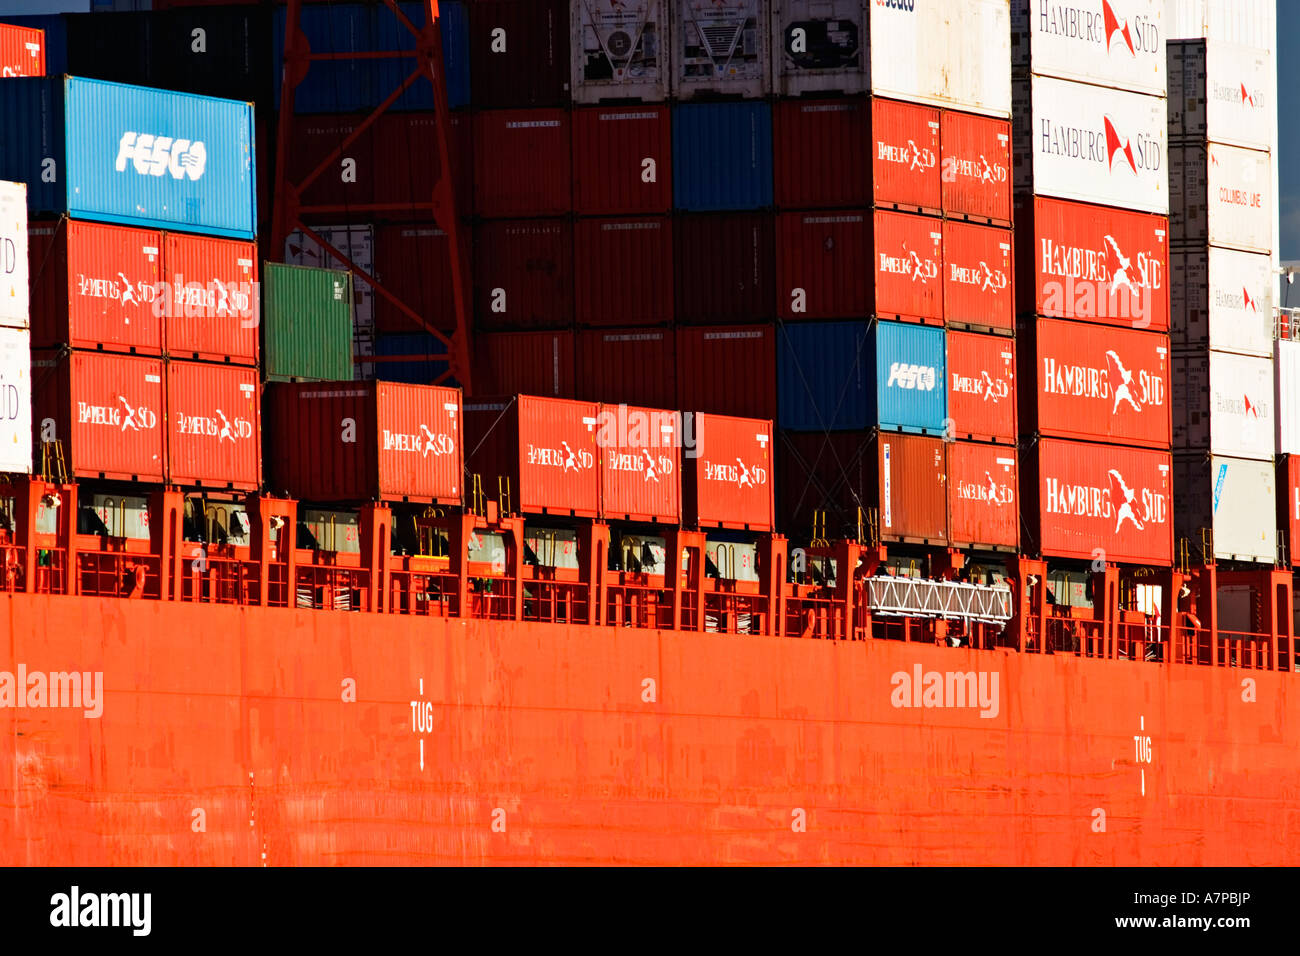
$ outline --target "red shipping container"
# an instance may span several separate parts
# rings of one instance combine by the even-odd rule
[[[677,393],[676,406],[684,410],[759,419],[773,419],[776,414],[776,352],[775,327],[762,326],[677,329],[676,367]]]
[[[988,550],[1016,551],[1019,543],[1019,517],[1016,450],[1004,446],[958,442],[947,446],[948,476],[949,537],[951,545]]]
[[[881,319],[921,322],[928,324],[942,324],[944,319],[943,290],[942,221],[910,214],[875,212],[874,223],[875,315]]]
[[[1007,229],[948,221],[943,224],[944,316],[948,324],[1013,331],[1015,323],[1014,285],[1012,278],[1012,232]]]
[[[1064,321],[1038,319],[1023,338],[1022,362],[1034,361],[1035,370],[1024,369],[1023,382],[1036,388],[1036,402],[1022,401],[1023,430],[1048,436],[1168,449],[1172,439],[1170,342],[1166,334]]]
[[[571,165],[569,113],[556,109],[502,110],[478,113],[474,115],[475,207],[476,215],[499,218],[534,216],[565,215],[571,211]]]
[[[530,394],[560,398],[572,398],[574,394],[574,333],[569,331],[522,333],[479,333],[473,337],[474,381],[475,396]]]
[[[678,216],[674,223],[676,322],[691,324],[737,324],[770,320],[774,314],[774,219],[769,213],[722,213]]]
[[[869,475],[879,518],[878,524],[881,541],[927,544],[947,544],[948,538],[945,445],[942,439],[894,433],[878,433],[875,442],[875,473]]]
[[[274,489],[311,503],[386,501],[462,504],[462,454],[461,393],[453,388],[380,382],[268,384],[264,401],[271,431],[269,468]]]
[[[861,159],[871,147],[868,105],[865,97],[830,100],[779,100],[773,108],[774,178],[774,197],[777,208],[794,209],[867,206],[871,201],[870,170]]]
[[[164,274],[170,300],[165,326],[165,342],[169,356],[256,365],[258,360],[260,292],[256,243],[168,232],[164,237]]]
[[[879,207],[939,215],[941,208],[941,171],[939,163],[941,143],[940,110],[933,108],[876,98],[872,102],[872,173],[875,204]]]
[[[575,225],[575,316],[578,324],[590,326],[649,325],[671,322],[673,317],[673,246],[670,220],[666,217],[630,219],[582,219]]]
[[[1118,326],[1169,330],[1168,221],[1166,217],[1094,205],[1035,197],[1031,205],[1017,208],[1018,313],[1089,320]]]
[[[38,440],[60,440],[69,476],[160,483],[164,480],[166,433],[164,410],[163,362],[160,358],[77,351],[60,353],[46,351],[33,353],[32,369],[34,422]]]
[[[590,401],[672,407],[675,403],[674,332],[669,329],[626,329],[622,330],[586,330],[576,335],[577,398]]]
[[[625,405],[601,405],[598,436],[601,461],[601,512],[604,519],[679,524],[681,519],[682,418],[679,412]]]
[[[786,320],[849,318],[864,317],[872,312],[871,218],[868,212],[847,210],[840,212],[781,213],[777,217],[777,313]]]
[[[568,4],[563,0],[474,0],[468,3],[470,66],[474,104],[480,108],[560,106],[568,100],[570,72],[569,48],[570,24]]]
[[[683,431],[685,448],[684,473],[685,515],[689,527],[704,528],[716,527],[765,532],[774,529],[773,466],[773,433],[771,421],[697,413],[685,418]]]
[[[873,445],[860,433],[798,433],[786,431],[781,434],[776,455],[778,478],[777,492],[779,529],[789,537],[805,541],[817,535],[833,539],[856,536],[860,509],[864,510],[873,503],[863,497],[870,483],[868,472],[874,469]],[[824,513],[824,525],[814,529],[815,512]]]
[[[31,277],[32,347],[41,348],[57,345],[156,355],[162,352],[163,323],[154,307],[163,279],[162,232],[63,219],[53,224],[34,224],[29,227],[29,273]]]
[[[450,247],[446,233],[433,224],[378,225],[374,231],[374,274],[384,287],[438,330],[447,331],[457,327],[452,289]],[[375,324],[379,334],[419,332],[427,330],[384,296],[376,293],[374,297]],[[464,293],[469,296],[473,290],[467,288]]]
[[[1017,439],[1016,341],[1011,337],[949,330],[947,336],[948,414],[952,424],[952,438],[1015,444]]]
[[[330,157],[358,128],[364,116],[323,114],[295,116],[292,121],[294,147],[290,152],[289,177],[298,189],[305,221],[319,223],[332,223],[345,210],[370,205],[376,201],[376,191],[381,174],[381,163],[377,163],[374,126],[364,130],[336,156]],[[351,171],[345,181],[344,159],[351,161]],[[311,182],[304,185],[305,178],[319,169],[320,173]]]
[[[1284,459],[1279,459],[1276,485],[1279,492],[1281,527],[1288,528],[1288,540],[1290,544],[1290,559],[1292,566],[1300,566],[1300,506],[1300,455],[1286,455]]]
[[[564,220],[507,221],[483,222],[474,231],[475,318],[484,329],[511,331],[569,326],[573,320],[572,233],[570,223]]]
[[[579,215],[631,215],[667,212],[672,208],[671,122],[668,108],[661,106],[599,106],[574,109],[573,116],[573,205]]]
[[[43,30],[0,23],[0,77],[39,77],[45,75],[45,46]]]
[[[1012,219],[1012,199],[1010,123],[1005,120],[953,111],[943,110],[941,117],[941,136],[942,204],[944,215],[1009,226]]]
[[[167,481],[174,485],[224,489],[255,490],[261,486],[261,398],[257,370],[252,368],[172,360],[167,366]]]
[[[1025,520],[1038,520],[1037,539],[1042,556],[1166,566],[1172,564],[1173,530],[1171,459],[1169,452],[1045,439],[1037,444],[1035,484],[1023,486]]]

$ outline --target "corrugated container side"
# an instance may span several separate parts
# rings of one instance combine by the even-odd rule
[[[1236,458],[1273,460],[1276,434],[1274,396],[1273,363],[1267,358],[1212,352],[1175,355],[1173,366],[1174,395],[1173,444],[1178,450],[1207,452]]]
[[[1208,559],[1231,560],[1273,564],[1277,554],[1276,475],[1274,461],[1250,461],[1227,457],[1203,455],[1176,459],[1174,465],[1176,488],[1175,511],[1177,535],[1188,539],[1193,554],[1199,557],[1205,532],[1209,530],[1213,553],[1204,556]]]
[[[70,17],[66,14],[41,14],[28,16],[6,16],[6,25],[28,30],[37,30],[44,34],[42,54],[44,58],[44,71],[40,75],[49,76],[69,73],[67,54],[67,36],[66,21]]]
[[[881,432],[876,439],[876,502],[879,509],[879,532],[882,541],[934,545],[946,544],[948,540],[946,447],[943,439]]]
[[[1273,93],[1276,88],[1273,58],[1267,50],[1202,39],[1173,41],[1169,46],[1169,123],[1171,140],[1212,142],[1268,151],[1272,146],[1276,109]]]
[[[460,389],[426,385],[376,383],[378,494],[383,500],[428,501],[457,505],[461,503],[463,482],[461,395]]]
[[[1267,254],[1273,247],[1273,184],[1269,153],[1216,144],[1205,146],[1181,146],[1170,149],[1171,234],[1175,244],[1212,245]]]
[[[851,94],[863,91],[867,85],[868,29],[867,4],[862,0],[772,0],[773,85],[777,96],[795,97],[815,92],[835,92]]]
[[[773,106],[774,198],[776,207],[790,209],[830,207],[862,207],[871,202],[871,169],[861,158],[871,147],[868,102],[863,97],[840,100],[781,100]]]
[[[33,464],[32,381],[30,334],[26,329],[0,327],[0,473],[31,473]]]
[[[436,329],[446,331],[454,329],[457,323],[452,290],[450,247],[446,233],[433,224],[390,224],[376,227],[374,235],[375,276],[392,294]],[[377,334],[423,331],[423,327],[384,296],[375,296],[375,325]]]
[[[947,482],[950,543],[958,546],[1013,551],[1019,547],[1019,516],[1017,462],[1015,449],[1002,446],[962,442],[947,445]]]
[[[931,107],[876,98],[872,100],[870,129],[872,146],[871,169],[874,200],[877,207],[938,214],[941,208],[942,194],[940,158],[941,146],[940,110]]]
[[[438,379],[441,374],[447,370],[447,345],[429,333],[408,333],[377,336],[375,344],[374,378],[379,381],[419,385],[426,385]]]
[[[670,329],[649,329],[587,330],[576,334],[576,398],[614,404],[622,403],[658,407],[673,407],[676,399],[676,369],[674,332]]]
[[[947,434],[946,335],[943,329],[896,322],[876,322],[873,332],[875,378],[874,397],[875,423],[882,429],[933,434]]]
[[[513,459],[518,480],[515,485],[519,510],[525,514],[550,514],[581,517],[596,517],[599,512],[601,450],[597,442],[599,406],[595,403],[570,401],[521,395],[517,401],[518,443]]]
[[[30,324],[29,264],[28,218],[25,183],[0,182],[0,327],[28,328]]]
[[[937,219],[909,214],[877,211],[874,218],[875,315],[880,318],[942,325],[944,320],[943,222]]]
[[[339,59],[312,62],[302,80],[294,90],[294,109],[296,114],[360,112],[377,104],[383,97],[379,91],[379,75],[384,61],[375,59]],[[356,51],[373,51],[378,50],[374,9],[358,4],[335,4],[327,6],[304,4],[302,10],[299,27],[313,54],[341,54]],[[276,10],[272,40],[275,76],[282,75],[285,42],[286,12],[283,8]],[[275,109],[279,110],[281,89],[278,83],[274,85]]]
[[[1275,396],[1277,412],[1276,431],[1276,449],[1279,454],[1294,456],[1300,454],[1300,341],[1279,339],[1276,344],[1274,367]],[[1300,538],[1293,542],[1293,548],[1300,544]]]
[[[577,323],[586,326],[617,326],[665,324],[673,320],[673,246],[671,220],[666,217],[646,217],[631,219],[581,219],[576,223],[574,237],[574,310]]]
[[[572,89],[575,102],[592,103],[604,100],[662,101],[666,98],[668,85],[669,0],[622,0],[618,4],[601,5],[581,3],[571,5]],[[625,212],[630,210],[609,210],[613,212]]]
[[[352,278],[349,272],[268,263],[263,266],[264,299],[262,315],[264,343],[263,359],[266,378],[271,381],[306,380],[352,380],[353,373]]]
[[[367,224],[347,225],[321,225],[312,227],[320,242],[300,230],[294,230],[285,240],[284,262],[294,265],[330,268],[350,267],[349,263],[364,272],[374,274],[374,226]],[[352,320],[353,338],[352,351],[355,356],[373,356],[375,345],[374,309],[376,294],[369,282],[353,280],[352,285]],[[357,378],[368,379],[374,376],[374,366],[368,362],[356,366]],[[326,244],[346,259],[341,259],[321,242]]]
[[[873,447],[862,432],[832,433],[802,433],[783,431],[779,437],[776,455],[777,473],[778,529],[789,537],[808,538],[814,536],[815,511],[825,513],[825,537],[831,539],[856,537],[859,512],[873,506],[866,489],[872,484],[868,474],[874,467]]]
[[[860,210],[783,213],[776,218],[777,315],[787,320],[854,318],[869,315],[873,310],[871,213]]]
[[[1214,247],[1175,251],[1171,256],[1171,271],[1181,280],[1171,284],[1171,336],[1175,349],[1203,349],[1269,356],[1274,348],[1273,329],[1275,275],[1270,256]]]
[[[564,0],[475,0],[470,6],[470,64],[475,105],[485,109],[563,106],[569,100],[569,17]]]
[[[574,320],[573,248],[572,226],[566,219],[497,221],[480,223],[474,230],[475,320],[483,329],[509,331],[569,326]]]
[[[1167,88],[1165,0],[1106,0],[1092,8],[1063,7],[1026,0],[1012,0],[1012,63],[1016,73],[1041,75],[1163,97]]]
[[[679,412],[620,404],[601,406],[598,439],[601,461],[601,515],[606,519],[679,524],[681,519],[682,418]]]
[[[1300,551],[1295,544],[1300,541],[1300,456],[1289,454],[1283,460],[1279,460],[1277,474],[1278,498],[1281,527],[1287,530],[1287,540],[1289,547],[1289,561],[1292,567],[1300,566]]]
[[[873,371],[870,358],[868,324],[861,322],[795,324],[779,326],[777,373],[778,420],[781,428],[806,431],[859,430],[868,427],[873,403]]]
[[[572,210],[572,178],[569,112],[557,109],[483,111],[474,115],[475,213],[488,217],[510,217],[564,215]]]
[[[942,206],[944,215],[1009,226],[1012,216],[1012,190],[1011,123],[1004,120],[944,109],[940,117],[941,133]]]
[[[167,481],[172,484],[215,489],[255,490],[261,486],[261,390],[256,369],[172,360],[167,365]]]
[[[1010,337],[948,330],[947,335],[947,392],[951,437],[1015,444],[1017,433],[1016,341]]]
[[[674,4],[672,57],[672,94],[678,99],[727,96],[762,97],[770,88],[770,24],[769,0],[671,0]]]
[[[765,102],[752,103],[706,103],[674,106],[672,135],[674,206],[690,211],[742,210],[770,207],[773,201],[772,142],[771,107]]]
[[[39,29],[0,23],[0,77],[8,78],[21,77],[43,77],[46,73],[44,32]]]
[[[671,116],[666,106],[598,106],[576,109],[573,113],[573,204],[579,215],[630,215],[668,212],[672,206]],[[587,5],[575,5],[574,10],[588,11]]]
[[[448,0],[441,0],[439,24],[445,92],[449,109],[462,108],[470,104],[469,15],[465,3]],[[415,51],[416,37],[401,24],[388,8],[382,4],[375,7],[377,49]],[[376,78],[380,100],[387,97],[416,68],[417,64],[413,54],[409,59],[380,59]],[[406,90],[394,104],[393,109],[429,111],[435,109],[432,84],[422,78]],[[398,4],[402,14],[418,29],[425,27],[424,4],[418,1]]]
[[[775,311],[775,264],[774,219],[769,213],[725,213],[721,214],[684,214],[675,218],[673,229],[676,322],[684,324],[737,324],[771,319]]]
[[[943,225],[943,269],[944,283],[943,312],[946,323],[997,329],[1013,329],[1015,316],[1012,232],[1006,229],[947,220]]]
[[[255,243],[171,233],[164,235],[164,278],[170,299],[164,324],[164,340],[169,356],[254,365],[258,363],[258,329],[260,322],[260,286]]]
[[[770,325],[704,328],[678,327],[676,357],[677,398],[674,406],[682,409],[724,415],[772,420],[776,415],[776,347],[777,329]]]
[[[473,339],[475,396],[529,394],[559,398],[574,397],[575,379],[574,365],[575,357],[574,333],[570,331],[551,332],[497,333],[477,334]]]
[[[684,516],[689,527],[716,527],[765,532],[774,528],[773,465],[774,438],[771,421],[728,417],[714,414],[696,413],[691,418],[694,433],[686,440],[694,442],[694,454],[686,456],[684,463]]]

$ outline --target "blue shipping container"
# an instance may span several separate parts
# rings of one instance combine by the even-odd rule
[[[253,107],[247,103],[70,77],[16,78],[0,82],[0,116],[4,117],[6,134],[0,141],[0,179],[27,183],[30,212],[35,215],[66,215],[81,219],[197,232],[251,240],[256,232],[256,181]]]
[[[770,207],[773,201],[772,142],[772,123],[770,106],[765,102],[725,102],[674,106],[672,113],[673,180],[675,207],[692,211],[743,210]]]
[[[409,357],[409,361],[381,361],[374,363],[376,380],[410,384],[430,384],[447,370],[447,362],[428,358],[446,354],[446,347],[438,338],[426,333],[382,335],[376,339],[375,353],[377,357]]]
[[[861,430],[869,427],[873,384],[873,368],[869,360],[868,325],[864,322],[838,322],[834,323],[790,323],[779,326],[778,345],[778,420],[781,428],[800,431]]]
[[[876,322],[872,339],[876,377],[874,404],[878,410],[874,424],[885,430],[942,435],[947,414],[946,363],[946,339],[944,329],[907,323]]]

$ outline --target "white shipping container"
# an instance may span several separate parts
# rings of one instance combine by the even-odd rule
[[[1019,74],[1031,73],[1160,96],[1166,95],[1166,38],[1163,20],[1165,0],[1075,0],[1066,4],[1056,0],[1012,0],[1012,49],[1014,70]]]
[[[1175,354],[1172,365],[1174,448],[1184,452],[1196,451],[1239,458],[1273,461],[1276,428],[1272,359],[1215,352],[1197,354]]]
[[[25,183],[0,182],[0,326],[28,329],[30,323],[28,274],[28,212]]]
[[[1015,81],[1014,158],[1017,191],[1167,215],[1169,203],[1165,100],[1155,97],[1050,78],[1034,77]]]
[[[795,96],[818,92],[861,93],[866,87],[866,68],[868,57],[867,0],[772,0],[772,56],[775,91],[780,96]]]
[[[1195,250],[1179,251],[1172,254],[1171,273],[1181,279],[1171,283],[1171,338],[1176,349],[1209,349],[1268,357],[1273,354],[1273,300],[1274,278],[1270,256],[1215,247],[1203,247]]]
[[[345,255],[360,269],[372,275],[374,267],[374,231],[372,225],[341,225],[337,226],[313,226],[312,230],[326,242]],[[370,284],[354,274],[353,283],[353,310],[354,354],[358,356],[374,356],[376,340],[374,290]],[[347,269],[346,265],[303,232],[296,231],[287,236],[284,261],[288,264],[333,269]],[[367,380],[374,378],[374,367],[371,362],[355,366],[357,378]]]
[[[1188,538],[1194,553],[1201,547],[1203,529],[1210,530],[1213,538],[1213,557],[1220,560],[1236,560],[1272,563],[1276,555],[1276,486],[1273,462],[1250,461],[1218,456],[1174,459],[1174,503],[1176,536]]]
[[[1277,450],[1279,454],[1300,454],[1300,341],[1280,339],[1276,342],[1275,367],[1275,398],[1277,406]],[[1300,546],[1300,542],[1292,542],[1293,547]]]
[[[0,328],[0,473],[31,474],[33,459],[32,404],[30,336],[28,329]]]
[[[1169,49],[1169,123],[1171,140],[1206,141],[1268,151],[1272,146],[1276,107],[1276,83],[1272,58],[1267,51],[1209,40],[1171,42]]]
[[[1167,0],[1166,13],[1169,40],[1193,38],[1208,38],[1266,50],[1275,55],[1277,30],[1276,19],[1277,0]]]
[[[595,0],[579,0],[571,4],[572,95],[577,103],[597,103],[604,99],[639,99],[647,102],[665,100],[667,92],[666,44],[668,35],[667,0],[621,0],[616,4],[599,3]]]
[[[1007,118],[1012,106],[1010,79],[1010,0],[875,0],[870,7],[871,91],[878,95]]]
[[[1271,254],[1275,212],[1273,208],[1273,175],[1269,153],[1212,143],[1207,146],[1178,146],[1170,148],[1170,227],[1172,243],[1198,246],[1204,244]]]
[[[770,43],[770,9],[768,0],[673,0],[675,7],[672,27],[673,91],[677,98],[684,100],[701,96],[732,95],[755,98],[764,96],[768,91]]]

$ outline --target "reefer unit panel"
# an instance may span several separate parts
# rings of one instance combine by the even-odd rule
[[[243,365],[257,365],[259,356],[258,341],[260,291],[256,243],[174,233],[164,235],[163,265],[165,286],[159,291],[167,297],[163,336],[169,357],[231,362]]]
[[[606,4],[593,0],[578,0],[571,4],[572,99],[578,103],[595,103],[604,100],[664,101],[668,85],[668,24],[669,0],[622,0],[618,3]]]
[[[770,76],[770,21],[769,0],[670,0],[674,4],[672,57],[673,73],[672,93],[679,101],[702,97],[728,96],[761,97],[768,92]]]
[[[255,490],[261,488],[261,389],[256,368],[172,360],[167,365],[167,481],[174,485],[212,489]]]
[[[876,322],[871,341],[875,359],[875,424],[883,429],[934,434],[947,434],[946,335],[943,329],[896,322]]]
[[[682,415],[677,412],[654,408],[607,404],[600,407],[598,441],[600,452],[601,514],[605,519],[680,524],[681,517]]]
[[[1280,339],[1276,342],[1275,367],[1275,392],[1277,412],[1276,431],[1276,453],[1291,456],[1300,455],[1300,340]]]
[[[568,214],[572,209],[571,140],[569,113],[558,109],[495,110],[478,113],[474,116],[475,212],[481,216],[498,218]]]
[[[863,96],[830,100],[780,100],[773,106],[774,198],[777,208],[794,209],[867,206],[871,200],[871,166],[863,161],[863,156],[871,147],[868,101]]]
[[[1268,356],[1273,352],[1273,311],[1275,276],[1270,256],[1210,246],[1171,253],[1171,272],[1180,280],[1171,284],[1171,338],[1176,349],[1205,349]]]
[[[673,250],[671,220],[666,217],[579,219],[575,226],[574,252],[575,320],[585,326],[653,325],[670,323],[673,318]]]
[[[672,206],[671,114],[666,106],[597,106],[573,110],[573,206],[578,215],[626,215],[668,212]]]
[[[683,464],[684,516],[688,526],[702,528],[716,527],[765,532],[774,529],[773,464],[773,434],[771,421],[697,413],[689,419],[694,434],[689,434]]]
[[[353,380],[352,276],[351,272],[269,263],[264,266],[263,334],[264,338],[263,367],[267,379],[273,381],[312,380]]]
[[[807,431],[860,430],[869,427],[874,399],[874,389],[868,324],[861,322],[791,324],[779,327],[777,386],[780,426],[784,429]],[[942,373],[936,381],[942,387]]]
[[[1171,141],[1212,142],[1266,151],[1273,148],[1277,118],[1275,65],[1269,50],[1203,39],[1170,42],[1169,124]]]
[[[942,205],[945,216],[1002,225],[1010,225],[1012,216],[1011,123],[1006,120],[943,109],[940,119]]]
[[[46,72],[45,39],[43,30],[29,27],[0,23],[0,77],[7,78],[44,76]]]
[[[22,183],[0,182],[0,327],[28,329],[30,322],[28,220],[26,186]]]
[[[747,103],[685,103],[674,107],[672,135],[674,206],[687,211],[709,211],[755,209],[771,206],[773,193],[771,108],[767,102]]]
[[[1188,539],[1194,555],[1201,549],[1204,529],[1211,532],[1213,554],[1205,554],[1206,559],[1246,561],[1268,564],[1275,562],[1277,552],[1276,475],[1273,461],[1255,461],[1216,456],[1175,460],[1175,479],[1178,492],[1175,501],[1177,535]]]
[[[910,214],[877,211],[874,216],[874,257],[875,294],[874,314],[881,319],[899,319],[942,325],[944,317],[943,223],[939,220]]]
[[[1013,268],[1012,232],[1007,229],[947,220],[943,225],[943,313],[947,324],[1009,330],[1014,327],[1015,314]]]
[[[666,407],[674,407],[676,396],[675,338],[672,329],[660,328],[641,329],[585,330],[576,334],[576,397],[582,400],[603,402],[616,406],[620,403]]]
[[[779,96],[795,97],[816,92],[833,91],[845,94],[860,92],[865,89],[868,54],[868,21],[866,0],[770,0],[772,8],[773,91]]]
[[[0,327],[0,473],[31,473],[33,460],[32,396],[32,354],[30,348],[30,333],[25,329]]]
[[[770,320],[775,312],[775,272],[774,219],[769,213],[724,213],[720,214],[682,214],[673,222],[676,321],[680,324],[725,325]]]
[[[572,225],[563,219],[489,221],[481,223],[474,229],[474,316],[480,327],[490,330],[514,331],[564,327],[573,321]]]
[[[1174,147],[1171,151],[1170,182],[1171,202],[1170,223],[1174,244],[1202,245],[1206,244],[1268,254],[1273,248],[1273,176],[1268,153],[1211,143],[1207,146]]]
[[[881,541],[935,545],[948,543],[946,446],[942,439],[880,432],[875,442],[877,468],[874,477],[875,503],[879,510],[879,532]]]
[[[475,394],[484,396],[526,394],[569,399],[574,396],[575,371],[574,333],[570,331],[541,332],[484,333],[475,335],[473,352]]]
[[[677,332],[676,407],[687,410],[750,418],[772,419],[777,415],[776,376],[777,329],[771,325],[705,328],[678,327]]]
[[[469,51],[474,105],[481,109],[553,107],[566,105],[570,95],[570,22],[565,0],[474,0],[469,5]]]
[[[1173,445],[1181,451],[1198,451],[1244,459],[1272,460],[1275,452],[1275,421],[1273,363],[1267,358],[1213,352],[1176,355],[1173,365],[1174,396]]]
[[[1016,453],[1014,449],[1002,446],[963,442],[947,444],[947,481],[949,540],[953,546],[1011,551],[1017,550],[1019,540],[1019,508]]]
[[[825,210],[809,212],[779,213],[776,220],[776,309],[778,317],[788,320],[850,318],[863,317],[872,313],[871,212],[855,210]]]
[[[1077,4],[1065,4],[1052,0],[1012,0],[1012,44],[1013,66],[1016,73],[1029,73],[1164,97],[1167,89],[1165,0],[1099,0]]]
[[[941,136],[940,109],[874,97],[871,106],[871,134],[872,140],[871,170],[874,201],[877,207],[938,214],[942,205]]]
[[[1017,436],[1016,342],[1012,337],[949,330],[947,334],[946,379],[949,427],[945,431],[950,438],[1015,444]]]

